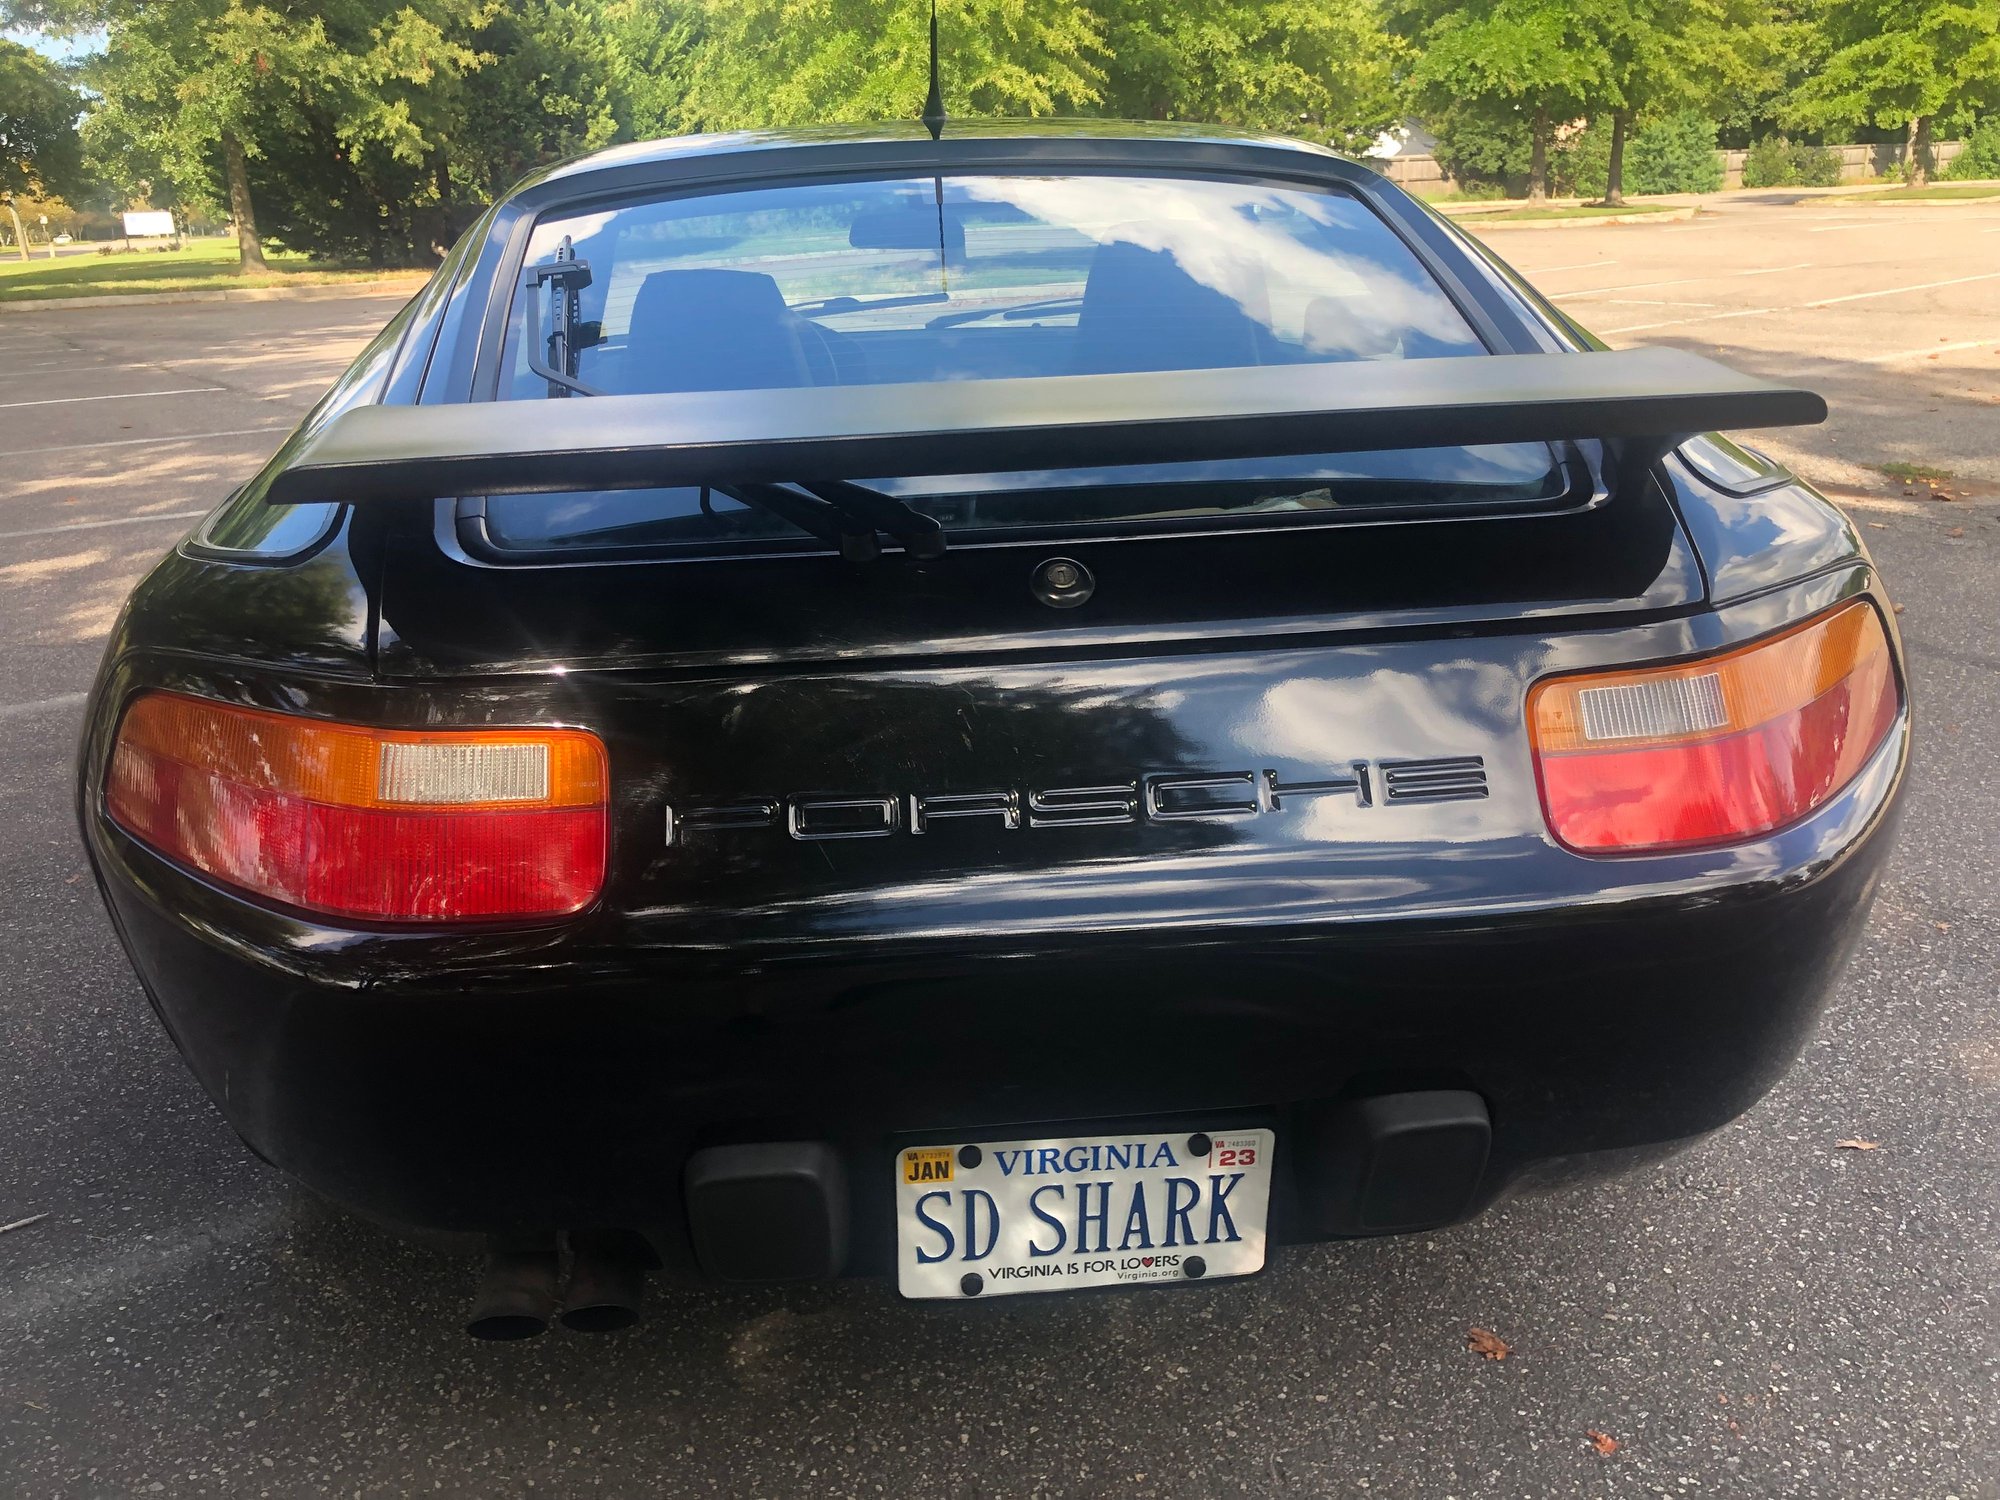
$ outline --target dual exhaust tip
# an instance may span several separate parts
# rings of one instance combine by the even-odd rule
[[[539,1336],[557,1322],[575,1332],[607,1333],[633,1326],[640,1321],[645,1276],[654,1264],[650,1251],[638,1236],[625,1231],[594,1231],[569,1234],[570,1266],[566,1284],[563,1278],[561,1248],[553,1237],[542,1241],[496,1241],[490,1248],[485,1272],[466,1326],[472,1338],[488,1341],[511,1341]]]

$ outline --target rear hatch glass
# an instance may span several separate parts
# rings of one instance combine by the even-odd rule
[[[547,216],[535,228],[526,256],[531,267],[573,256],[589,266],[565,374],[603,394],[952,382],[976,404],[979,382],[1007,378],[1470,356],[1487,352],[1467,319],[1407,246],[1360,200],[1346,193],[1231,180],[1099,175],[976,175],[804,182]],[[882,480],[838,475],[902,497],[970,542],[1033,535],[1299,524],[1467,508],[1542,507],[1588,495],[1575,456],[1524,444],[1223,462]],[[478,543],[504,553],[821,548],[778,516],[715,491],[694,488],[495,498],[469,502],[465,514]],[[528,357],[548,350],[556,296],[526,285],[515,295],[496,396],[546,400],[552,388]]]

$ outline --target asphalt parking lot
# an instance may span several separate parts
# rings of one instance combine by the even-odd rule
[[[1849,504],[1905,611],[1920,735],[1900,850],[1865,943],[1798,1069],[1751,1115],[1680,1157],[1607,1186],[1519,1199],[1445,1234],[1279,1252],[1263,1277],[1172,1293],[1056,1296],[977,1305],[909,1305],[875,1282],[792,1291],[674,1291],[630,1334],[476,1346],[459,1332],[473,1266],[322,1209],[249,1157],[202,1097],[146,1009],[98,906],[73,829],[68,775],[84,688],[129,583],[268,451],[396,304],[379,298],[0,314],[0,973],[0,1226],[0,1299],[0,1495],[829,1495],[2000,1496],[2000,698],[2000,204],[1893,210],[1738,205],[1689,224],[1489,233],[1499,251],[1611,343],[1675,342],[1823,389],[1835,406],[1828,429],[1769,442]],[[1504,1362],[1466,1351],[1474,1325],[1512,1346]],[[1949,474],[1934,484],[1884,476],[1883,463]]]

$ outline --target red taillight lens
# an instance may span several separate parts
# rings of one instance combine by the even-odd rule
[[[135,700],[119,728],[105,795],[112,821],[166,857],[250,893],[314,912],[364,921],[427,923],[568,915],[590,905],[603,886],[607,845],[607,769],[603,745],[591,734],[569,730],[385,731],[246,709],[158,691]]]
[[[1723,844],[1752,838],[1795,821],[1827,801],[1853,779],[1893,727],[1901,700],[1880,616],[1866,602],[1857,602],[1755,645],[1673,667],[1558,677],[1536,684],[1528,698],[1529,718],[1545,814],[1555,838],[1574,851],[1599,854]]]

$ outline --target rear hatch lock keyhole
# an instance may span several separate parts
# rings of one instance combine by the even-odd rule
[[[1035,569],[1031,579],[1031,591],[1038,600],[1051,608],[1068,609],[1082,605],[1093,595],[1096,585],[1094,577],[1084,565],[1069,558],[1052,558],[1043,562]]]

